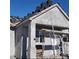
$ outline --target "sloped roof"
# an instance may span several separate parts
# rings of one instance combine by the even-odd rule
[[[68,15],[67,15],[59,5],[60,4],[55,4],[51,6],[42,11],[31,17],[27,19],[20,23],[16,24],[16,28],[17,27],[27,22],[31,21],[36,18],[50,10],[54,8],[55,7],[57,7],[61,12],[68,21],[69,21]]]

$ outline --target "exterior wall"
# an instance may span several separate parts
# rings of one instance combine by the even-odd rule
[[[54,7],[54,8],[50,10],[39,16],[33,20],[31,21],[34,21],[39,24],[52,25],[62,27],[69,27],[69,24],[67,19],[66,18],[60,11],[57,7]],[[61,24],[61,22],[62,22],[62,23]]]
[[[10,59],[15,59],[15,31],[10,30]]]
[[[30,48],[31,50],[31,56],[33,56],[36,57],[34,56],[35,52],[34,54],[35,50],[34,51],[35,47],[34,44],[35,46],[35,40],[34,42],[35,35],[34,37],[35,33],[36,29],[35,31],[35,25],[38,24],[50,25],[62,27],[66,27],[69,28],[69,24],[68,20],[60,11],[57,7],[54,7],[54,8],[50,10],[43,14],[42,14],[34,19],[32,19],[32,24],[31,31],[31,35],[32,39],[31,37],[31,43],[32,47]],[[52,50],[45,50],[44,53],[45,54],[42,56],[46,56],[51,55],[51,51],[53,54]],[[47,37],[46,39],[47,41],[45,43],[46,45],[50,45],[50,39],[49,41]],[[60,50],[54,50],[59,53],[58,54],[59,56],[60,54]],[[55,44],[58,44],[56,40]],[[64,50],[65,52],[63,53],[66,53],[66,49]],[[52,45],[53,45],[53,44],[52,43]],[[32,51],[32,49],[33,49],[33,50]],[[33,54],[34,55],[32,55],[32,54]],[[56,54],[57,54],[57,53],[56,53]]]
[[[65,17],[60,11],[57,7],[54,7],[54,8],[41,15],[36,18],[32,20],[30,30],[32,30],[28,32],[31,32],[31,49],[30,47],[31,50],[30,55],[31,53],[31,58],[35,58],[36,57],[36,53],[35,44],[36,44],[34,40],[35,37],[36,39],[35,35],[36,27],[35,28],[36,24],[52,25],[62,27],[67,27],[68,29],[69,25],[68,21]],[[51,52],[51,50],[49,51],[50,50],[45,50],[44,55],[45,56]],[[47,37],[46,39],[47,41],[45,43],[46,45],[50,45],[50,39],[49,41]],[[60,53],[60,51],[58,50],[55,51],[57,52],[58,51],[59,55]],[[55,44],[59,44],[57,43],[56,42],[58,41],[56,41],[55,40]],[[49,16],[50,16],[50,17],[49,18]],[[61,22],[62,22],[62,23],[61,24]],[[53,42],[53,41],[52,40],[52,42]],[[53,44],[52,43],[52,45],[53,45]],[[56,53],[56,54],[57,54],[58,53]]]
[[[22,28],[21,27],[19,28],[16,29],[16,34],[15,41],[16,39],[15,44],[16,42],[15,46],[16,50],[15,49],[16,58],[21,58],[21,38],[22,32]]]
[[[20,27],[16,29],[16,37],[15,37],[15,40],[16,40],[16,45],[15,45],[16,50],[15,50],[16,58],[25,58],[26,57],[27,58],[27,56],[26,55],[27,55],[27,50],[28,50],[27,45],[28,43],[27,43],[28,37],[27,36],[28,36],[27,28],[23,28],[23,26],[21,26]],[[23,52],[23,53],[22,53]],[[25,55],[26,54],[26,55]]]

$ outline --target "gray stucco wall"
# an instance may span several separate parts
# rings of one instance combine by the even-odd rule
[[[42,14],[36,18],[31,21],[34,21],[39,24],[54,25],[55,26],[65,27],[69,27],[68,19],[65,17],[57,7],[55,7],[50,10]],[[43,13],[45,11],[44,9]]]
[[[63,15],[57,7],[54,7],[54,8],[50,10],[45,13],[44,13],[39,16],[38,15],[35,19],[29,18],[32,19],[31,24],[29,29],[31,30],[29,31],[31,36],[30,35],[31,43],[31,49],[30,47],[31,51],[30,49],[31,53],[30,51],[30,57],[33,58],[34,57],[35,59],[36,55],[36,51],[34,38],[37,38],[35,37],[36,33],[35,34],[36,30],[36,24],[39,24],[50,25],[62,27],[67,27],[68,28],[69,27],[69,23],[67,18]],[[45,10],[44,9],[44,11],[45,11]],[[40,13],[41,13],[41,12],[40,11]]]
[[[15,47],[16,49],[15,51],[16,55],[17,58],[23,58],[21,57],[25,58],[25,56],[23,56],[28,52],[26,50],[28,49],[27,46],[28,43],[27,42],[28,35],[27,28],[23,28],[23,26],[20,26],[20,27],[16,29],[16,35],[15,33],[16,37],[15,36],[16,43]],[[24,52],[25,54],[21,53]],[[22,39],[22,37],[23,37],[23,38]],[[24,44],[24,42],[25,42],[25,43]]]

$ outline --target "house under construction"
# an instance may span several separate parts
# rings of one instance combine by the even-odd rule
[[[53,4],[55,5],[52,5],[49,7],[45,9],[40,11],[41,12],[36,13],[30,17],[25,19],[24,21],[18,21],[16,18],[14,18],[10,17],[11,21],[12,19],[16,19],[17,21],[14,23],[10,23],[10,38],[11,36],[10,41],[11,45],[10,46],[10,54],[11,52],[10,57],[12,59],[31,59],[33,58],[38,59],[42,59],[46,58],[51,59],[49,58],[54,59],[68,59],[69,57],[69,20],[67,15],[63,10],[58,4]]]

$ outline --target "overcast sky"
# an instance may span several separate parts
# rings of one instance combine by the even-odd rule
[[[24,16],[28,14],[26,13],[29,13],[35,10],[36,6],[40,5],[41,2],[45,2],[47,0],[10,0],[10,15],[13,16]],[[54,5],[56,3],[57,3],[61,4],[60,5],[67,14],[68,16],[69,14],[69,0],[52,0]]]

